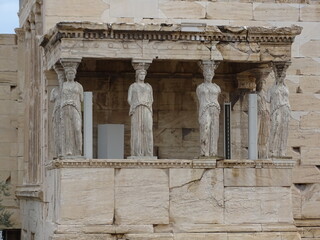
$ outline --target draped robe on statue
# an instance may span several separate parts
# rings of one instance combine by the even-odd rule
[[[128,93],[128,101],[130,105],[130,110],[129,114],[131,117],[131,156],[153,156],[153,137],[152,126],[153,122],[152,117],[152,109],[153,97],[152,88],[150,84],[146,83],[133,83],[130,87]]]
[[[69,156],[78,156],[82,155],[82,124],[81,103],[83,100],[83,88],[79,83],[75,82],[64,82],[62,90],[62,104],[61,106],[62,110],[63,132],[63,154]]]

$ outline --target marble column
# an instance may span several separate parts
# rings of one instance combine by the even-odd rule
[[[75,81],[75,77],[77,72],[77,68],[81,60],[82,59],[61,59],[60,62],[63,67],[65,72],[66,80],[62,85],[61,96],[61,112],[62,148],[62,156],[74,157],[82,155],[82,147],[83,143],[82,132],[82,121],[81,106],[81,102],[83,102],[83,88],[81,84]]]
[[[289,92],[288,88],[285,83],[286,71],[290,64],[290,62],[273,62],[273,69],[275,77],[275,81],[269,92],[270,96],[270,109],[271,127],[269,143],[270,152],[270,156],[274,158],[285,157],[286,155],[289,125],[289,121],[291,116],[291,111],[289,101]]]
[[[147,72],[147,70],[153,60],[132,60],[132,65],[135,71],[135,82],[130,85],[128,92],[128,102],[130,106],[129,116],[131,117],[131,158],[139,157],[153,157],[153,121],[152,114],[153,92],[152,88],[150,84],[144,82]]]
[[[204,78],[204,82],[199,85],[196,90],[198,101],[198,106],[199,113],[198,117],[200,128],[200,156],[205,157],[212,157],[217,156],[217,148],[219,136],[219,125],[220,105],[218,101],[218,98],[221,92],[220,87],[216,84],[211,82],[214,76],[215,71],[219,64],[219,62],[215,62],[210,60],[200,61],[199,65],[203,73]]]

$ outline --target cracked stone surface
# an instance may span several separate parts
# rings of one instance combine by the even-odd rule
[[[176,223],[185,222],[198,224],[203,223],[223,223],[223,213],[224,209],[223,194],[223,173],[222,169],[212,169],[208,170],[202,169],[170,169],[170,222]]]
[[[230,224],[257,223],[265,223],[280,222],[293,223],[290,188],[288,187],[267,187],[269,188],[261,187],[225,187],[225,223]]]

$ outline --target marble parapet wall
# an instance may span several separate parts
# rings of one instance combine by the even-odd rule
[[[109,160],[79,159],[61,159],[47,164],[47,181],[52,183],[44,193],[44,202],[48,202],[48,221],[54,230],[53,239],[76,239],[80,236],[84,239],[221,239],[256,239],[300,239],[297,229],[293,224],[293,217],[291,201],[292,167],[296,165],[294,161],[276,161],[225,160],[213,159],[175,160],[163,159],[159,160],[137,159]]]

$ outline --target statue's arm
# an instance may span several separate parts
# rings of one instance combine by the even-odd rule
[[[50,102],[54,102],[56,99],[56,88],[54,88],[51,90],[50,97]]]
[[[130,85],[128,92],[128,97],[127,102],[128,100],[129,105],[131,105],[132,93],[132,85]]]
[[[84,98],[84,93],[83,88],[81,84],[79,84],[80,92],[80,101],[83,102]]]

